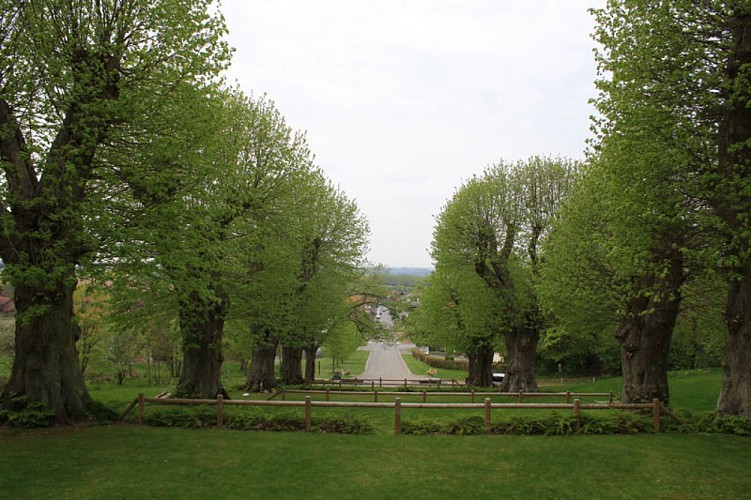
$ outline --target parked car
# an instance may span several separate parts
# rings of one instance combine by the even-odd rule
[[[500,386],[504,379],[505,375],[505,373],[493,373],[492,376],[492,382],[494,386]]]

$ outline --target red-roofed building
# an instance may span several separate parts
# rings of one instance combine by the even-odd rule
[[[3,285],[0,291],[0,314],[4,315],[8,315],[15,314],[14,293],[13,287],[9,285]]]

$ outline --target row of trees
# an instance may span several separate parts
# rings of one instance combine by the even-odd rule
[[[424,300],[445,315],[441,328],[456,331],[452,338],[472,338],[465,346],[471,358],[473,346],[488,346],[505,328],[510,376],[505,388],[526,389],[534,386],[518,382],[516,365],[521,359],[531,371],[534,367],[533,355],[523,356],[519,344],[532,351],[541,327],[550,341],[589,349],[615,341],[619,347],[624,402],[669,397],[667,378],[672,337],[677,328],[712,331],[724,323],[724,378],[717,411],[751,418],[751,145],[751,9],[746,2],[610,0],[605,8],[593,11],[597,21],[595,40],[600,44],[596,54],[600,72],[594,122],[595,139],[575,184],[561,183],[555,195],[570,193],[551,226],[518,225],[525,192],[532,183],[523,174],[536,159],[509,169],[500,164],[462,186],[437,219],[433,249],[437,272]],[[550,228],[539,253],[536,247]],[[517,241],[524,234],[526,245]]]
[[[536,391],[537,387],[535,371],[536,351],[544,325],[534,286],[540,263],[540,245],[550,228],[551,220],[569,189],[579,167],[576,162],[561,158],[536,157],[514,164],[501,162],[490,167],[480,176],[474,176],[462,185],[437,216],[431,252],[437,266],[428,286],[423,292],[414,335],[417,341],[430,340],[432,345],[439,344],[465,352],[469,360],[469,383],[490,387],[493,355],[501,343],[505,346],[507,363],[506,376],[501,387],[507,390]]]
[[[254,353],[251,387],[274,385],[273,361],[277,343],[284,345],[286,381],[301,379],[300,352],[306,348],[309,361],[326,337],[349,324],[353,305],[346,300],[363,258],[368,228],[357,207],[316,168],[303,134],[293,132],[269,99],[249,97],[222,84],[219,75],[229,62],[230,50],[222,39],[226,25],[209,0],[1,1],[0,6],[0,219],[0,257],[6,265],[4,275],[15,287],[16,315],[15,356],[11,376],[2,393],[2,406],[15,410],[30,402],[40,402],[55,411],[59,423],[84,414],[90,402],[75,349],[84,325],[74,316],[74,293],[82,277],[103,287],[113,324],[122,329],[145,330],[154,325],[178,324],[183,360],[177,391],[184,396],[211,397],[226,393],[220,378],[225,328],[238,332],[240,347]]]
[[[550,241],[548,275],[550,305],[565,326],[583,331],[582,319],[599,318],[602,328],[613,332],[620,346],[624,401],[635,401],[655,397],[668,400],[667,369],[672,336],[678,323],[704,318],[725,323],[724,379],[717,411],[751,417],[751,345],[748,340],[751,327],[751,263],[749,251],[751,197],[749,193],[751,157],[748,144],[751,115],[746,105],[751,89],[747,74],[751,58],[751,10],[745,2],[682,2],[610,1],[605,9],[595,11],[598,26],[595,37],[602,47],[597,56],[602,77],[596,82],[601,93],[595,102],[601,117],[593,123],[596,134],[590,165]]]

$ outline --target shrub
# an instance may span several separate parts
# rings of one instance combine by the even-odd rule
[[[427,354],[418,348],[413,348],[412,353],[414,357],[432,367],[441,369],[456,370],[463,370],[467,371],[469,368],[469,364],[467,359],[461,359],[457,360],[452,356],[444,356],[440,357]],[[492,365],[494,371],[502,371],[504,366],[499,363],[495,363]]]
[[[720,415],[716,413],[710,413],[699,420],[697,424],[697,430],[701,432],[730,434],[742,436],[751,436],[751,423],[745,417],[730,415]]]
[[[306,430],[304,417],[291,413],[269,415],[258,412],[251,413],[234,411],[226,413],[223,422],[225,427],[232,430],[255,431],[299,432]],[[148,413],[144,420],[147,425],[162,427],[203,428],[214,427],[216,423],[216,413],[212,409],[198,408],[171,408],[152,411]],[[372,433],[373,429],[370,423],[348,416],[332,418],[314,418],[311,423],[311,431],[323,433],[358,434]]]
[[[11,400],[19,410],[0,410],[0,424],[7,424],[11,426],[18,427],[34,428],[39,427],[47,427],[51,425],[55,416],[55,411],[48,409],[42,402],[35,402],[29,403],[26,396],[12,396]]]
[[[401,433],[411,435],[437,435],[446,433],[444,426],[436,421],[424,419],[419,419],[415,421],[402,421]]]
[[[456,435],[480,435],[486,433],[484,418],[477,416],[463,417],[451,423],[446,427],[447,434]]]

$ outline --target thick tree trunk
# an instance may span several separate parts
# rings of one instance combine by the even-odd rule
[[[221,348],[225,316],[227,309],[227,298],[219,298],[212,301],[194,292],[189,294],[188,299],[180,303],[180,327],[183,340],[183,368],[176,392],[181,398],[214,399],[220,394],[228,399],[228,395],[221,382],[221,366],[223,359]]]
[[[278,341],[274,339],[258,342],[252,351],[251,360],[251,368],[246,389],[251,392],[261,392],[273,389],[277,386],[274,368],[277,350]]]
[[[727,226],[726,243],[726,253],[738,258],[729,270],[729,294],[725,311],[726,341],[723,363],[723,384],[717,406],[718,414],[741,415],[751,422],[751,260],[748,256],[751,245],[749,238],[749,217],[751,213],[751,198],[748,194],[748,184],[751,177],[751,109],[747,106],[751,96],[751,79],[746,68],[751,64],[751,15],[747,11],[729,21],[733,37],[733,49],[729,55],[726,76],[729,83],[726,98],[728,104],[719,126],[718,155],[719,186],[714,186],[717,196],[713,199],[714,209]]]
[[[506,355],[507,365],[504,379],[501,386],[501,390],[507,392],[535,392],[539,390],[536,380],[536,351],[539,340],[539,332],[535,329],[519,328],[505,334]]]
[[[740,280],[732,282],[728,297],[727,307],[725,312],[726,332],[725,338],[726,342],[723,361],[723,379],[721,391],[717,406],[718,413],[722,414],[742,416],[751,421],[751,267],[748,267]]]
[[[21,284],[17,284],[15,297],[17,313],[15,340],[15,357],[10,377],[2,393],[2,406],[10,410],[18,411],[30,403],[42,403],[49,409],[55,412],[55,423],[64,424],[83,416],[90,401],[75,346],[79,331],[72,321],[73,313],[73,293],[75,289],[72,267],[69,272],[69,280],[57,284],[53,291],[48,288],[34,288]],[[39,300],[44,297],[43,306]]]
[[[623,323],[616,334],[621,347],[622,383],[621,401],[625,403],[636,403],[651,402],[654,397],[665,403],[669,404],[669,390],[667,373],[669,348],[679,304],[674,303],[673,307],[665,308],[645,316],[633,318]]]
[[[319,346],[315,344],[307,345],[304,350],[305,354],[305,384],[311,384],[315,381],[316,357]]]
[[[665,232],[663,241],[665,245],[662,256],[667,268],[658,276],[646,276],[637,282],[636,287],[640,294],[630,300],[628,314],[615,335],[621,346],[622,382],[622,402],[627,403],[649,402],[656,397],[666,404],[670,403],[667,374],[670,343],[677,318],[680,311],[681,289],[684,279],[684,270],[683,257],[678,244],[670,244],[673,240],[669,232]],[[680,238],[680,233],[672,234]]]
[[[280,367],[281,383],[287,385],[298,385],[303,383],[304,379],[302,373],[302,359],[303,349],[299,347],[282,346],[282,355]]]
[[[492,384],[492,364],[494,351],[492,346],[485,343],[481,343],[468,350],[467,355],[469,363],[469,369],[468,384],[479,387],[490,387]]]

